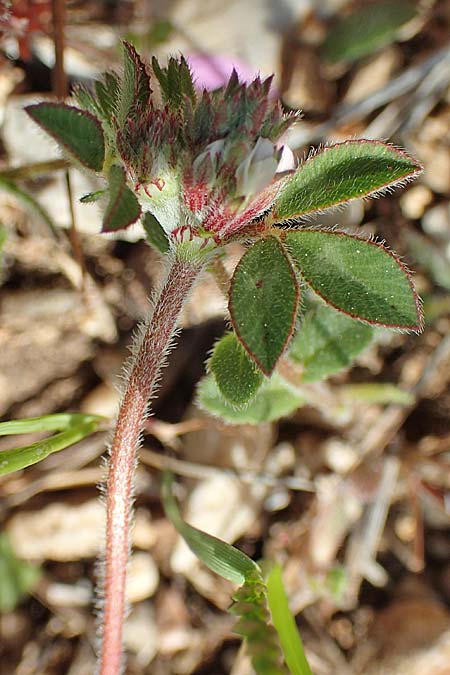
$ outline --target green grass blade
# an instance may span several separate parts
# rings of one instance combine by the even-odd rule
[[[163,505],[167,516],[192,551],[210,570],[235,583],[243,584],[248,576],[260,571],[259,566],[245,554],[229,544],[217,538],[187,524],[181,517],[178,507],[173,497],[171,487],[173,480],[171,474],[164,472],[162,476],[162,484],[161,488]]]
[[[278,634],[286,663],[292,675],[312,675],[312,674],[305,655],[303,645],[294,619],[290,611],[287,596],[283,584],[280,565],[275,565],[267,577],[268,604],[272,616],[272,620]]]
[[[104,418],[97,416],[78,413],[58,413],[49,415],[8,421],[0,423],[0,436],[51,431],[63,431],[75,426],[82,424],[88,424],[95,421],[99,424]]]
[[[0,475],[5,475],[18,470],[28,467],[41,461],[53,453],[64,449],[76,443],[98,430],[99,425],[101,418],[92,418],[90,422],[81,423],[73,426],[44,440],[38,441],[26,446],[0,452]]]

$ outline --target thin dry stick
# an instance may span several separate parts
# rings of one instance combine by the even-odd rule
[[[131,504],[136,461],[136,451],[140,443],[142,431],[149,406],[149,400],[154,393],[166,355],[172,343],[180,313],[188,295],[203,266],[199,261],[176,258],[172,261],[166,280],[158,296],[151,319],[144,330],[134,358],[119,413],[111,451],[107,484],[107,509],[104,598],[103,631],[99,675],[118,675],[122,667],[122,639],[125,604],[126,571],[130,545]]]
[[[65,41],[64,30],[66,19],[66,8],[63,0],[53,0],[53,29],[55,56],[55,65],[53,71],[53,89],[56,97],[62,101],[65,99],[68,93],[68,86],[67,77],[64,64],[64,45]],[[70,220],[69,237],[74,257],[80,268],[82,275],[82,291],[86,292],[86,269],[82,247],[76,225],[70,174],[68,169],[65,170],[65,178],[70,214]]]

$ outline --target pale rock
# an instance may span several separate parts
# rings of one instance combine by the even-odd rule
[[[99,415],[112,419],[116,415],[120,398],[120,394],[117,388],[106,382],[102,382],[89,392],[82,401],[80,407],[80,411],[87,414]]]
[[[400,64],[401,55],[399,49],[394,46],[384,49],[380,52],[358,67],[351,81],[348,89],[342,103],[351,104],[361,101],[382,88],[386,85],[395,73]]]
[[[137,661],[141,668],[148,666],[158,652],[159,644],[159,637],[152,606],[146,602],[134,606],[131,611],[124,626],[124,643],[125,647],[135,654]]]
[[[92,602],[93,592],[92,586],[88,580],[82,580],[76,584],[56,583],[50,583],[45,590],[45,600],[53,607],[86,607]]]
[[[18,513],[11,518],[6,527],[15,553],[19,557],[26,560],[38,560],[72,561],[96,557],[101,550],[104,536],[105,510],[99,500],[93,499],[76,506],[67,505],[61,502],[55,502],[42,509]],[[138,510],[133,535],[133,543],[138,546],[154,543],[151,524],[146,516]]]
[[[312,561],[319,567],[327,567],[334,561],[338,550],[351,528],[362,515],[362,508],[360,500],[349,492],[343,480],[337,475],[320,476],[316,481],[317,491],[317,501],[316,512],[310,528],[310,543],[309,550]]]
[[[131,557],[128,568],[127,583],[126,588],[127,598],[130,603],[136,603],[151,597],[155,592],[158,586],[159,580],[159,574],[158,569],[151,555],[146,552],[134,552]]]
[[[418,184],[407,190],[400,198],[400,206],[403,214],[406,218],[417,219],[421,218],[424,214],[427,208],[433,199],[433,195],[430,189],[424,185]]]
[[[427,210],[422,219],[422,227],[426,233],[442,241],[450,240],[450,204],[446,201],[445,203],[441,203]]]

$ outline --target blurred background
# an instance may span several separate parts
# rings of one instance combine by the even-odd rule
[[[204,278],[185,309],[179,347],[172,353],[141,453],[136,490],[136,513],[129,590],[131,609],[126,631],[129,675],[249,675],[253,672],[232,630],[233,618],[224,611],[230,604],[232,586],[208,572],[188,552],[163,514],[159,499],[158,470],[168,465],[179,477],[186,520],[237,545],[253,557],[279,560],[314,675],[450,675],[450,541],[449,537],[450,437],[450,6],[449,0],[230,0],[226,1],[78,0],[60,3],[43,0],[1,1],[0,10],[0,417],[8,419],[72,410],[115,416],[119,375],[134,326],[147,314],[149,294],[161,271],[157,254],[143,241],[139,225],[122,237],[99,236],[101,217],[96,204],[80,204],[79,197],[98,188],[90,177],[71,168],[68,180],[56,148],[23,113],[24,105],[90,82],[106,69],[120,67],[120,39],[128,38],[145,57],[185,53],[199,86],[213,89],[224,83],[234,66],[243,80],[274,74],[273,89],[287,110],[302,110],[302,118],[287,140],[300,161],[319,144],[349,138],[379,138],[403,147],[424,163],[421,179],[376,201],[355,201],[340,212],[322,215],[316,222],[386,239],[414,272],[424,302],[426,329],[420,336],[381,331],[352,368],[308,387],[306,404],[275,423],[224,426],[196,406],[195,389],[211,347],[226,328],[225,302],[213,278]],[[0,657],[2,674],[77,675],[95,672],[95,565],[104,515],[96,487],[103,477],[104,434],[99,434],[28,469],[0,478]],[[241,251],[235,250],[227,263],[231,269]],[[2,439],[0,450],[11,446],[11,439]],[[60,50],[55,69],[55,37]]]

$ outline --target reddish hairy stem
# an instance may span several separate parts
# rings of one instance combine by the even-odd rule
[[[122,671],[123,662],[122,651],[122,640],[125,606],[126,571],[130,547],[130,530],[132,495],[137,451],[149,405],[149,400],[154,392],[158,378],[177,326],[178,318],[188,294],[202,268],[202,264],[197,261],[174,258],[172,262],[165,282],[157,298],[152,316],[143,334],[134,359],[119,412],[111,452],[107,483],[107,509],[104,596],[101,652],[100,656],[99,675],[119,675]]]

